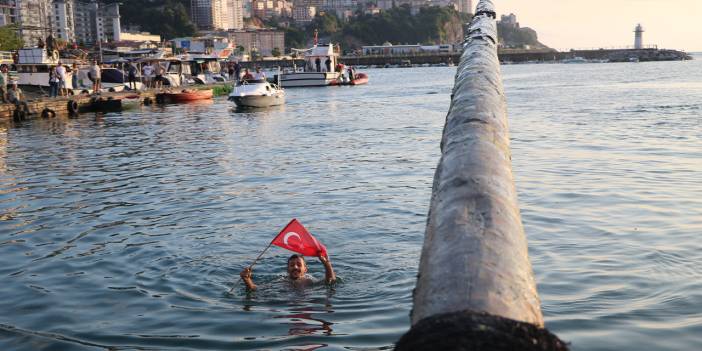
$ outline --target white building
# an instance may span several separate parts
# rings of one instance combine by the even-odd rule
[[[15,23],[16,21],[16,5],[15,0],[0,0],[0,26],[3,26]]]
[[[223,29],[227,30],[232,29],[244,29],[244,0],[226,0],[227,7],[226,5],[227,12],[225,15],[225,25]]]
[[[191,17],[198,29],[205,30],[216,30],[221,29],[225,30],[232,29],[239,29],[243,28],[244,7],[244,0],[191,0]]]
[[[53,30],[57,38],[64,40],[68,42],[75,40],[75,34],[74,13],[73,9],[74,5],[73,1],[59,0],[55,0],[53,4],[54,17]]]
[[[309,23],[313,20],[316,15],[317,11],[314,6],[294,6],[292,16],[294,21],[298,23]]]
[[[15,20],[19,25],[19,33],[26,45],[36,45],[39,38],[44,39],[51,32],[52,26],[52,13],[51,0],[16,0]]]

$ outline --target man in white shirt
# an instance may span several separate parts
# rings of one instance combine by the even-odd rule
[[[142,71],[144,81],[143,83],[148,87],[146,88],[151,88],[152,86],[152,80],[153,68],[151,65],[147,64],[143,66]]]
[[[266,76],[264,72],[262,71],[260,66],[258,67],[256,67],[256,71],[254,75],[254,79],[257,80],[265,80],[266,78]]]
[[[58,95],[60,96],[64,96],[66,91],[65,89],[66,77],[66,70],[65,66],[63,66],[61,62],[58,62],[57,66],[55,69],[56,74],[58,81]]]
[[[93,60],[93,64],[91,66],[89,71],[90,77],[93,81],[93,93],[97,94],[100,93],[101,87],[101,70],[100,66],[96,60]]]

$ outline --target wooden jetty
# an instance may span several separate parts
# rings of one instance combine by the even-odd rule
[[[92,95],[84,94],[69,96],[50,98],[46,97],[26,100],[28,107],[29,113],[24,113],[17,110],[14,104],[5,103],[5,104],[0,103],[0,122],[14,121],[35,118],[50,118],[58,115],[67,116],[75,115],[88,112],[97,112],[122,111],[122,99],[138,97],[139,101],[142,105],[150,105],[159,102],[156,95],[167,90],[159,90],[149,89],[142,91],[108,92],[97,95]],[[228,91],[228,84],[217,84],[215,85],[201,85],[175,88],[176,91],[184,88],[193,89],[213,89],[216,91],[224,92]]]
[[[528,255],[527,242],[520,214],[512,171],[506,104],[500,73],[497,51],[496,13],[491,0],[481,0],[471,23],[456,76],[450,108],[446,120],[441,143],[442,154],[435,173],[424,243],[422,250],[416,287],[413,294],[412,327],[397,343],[396,350],[519,350],[524,351],[567,350],[567,345],[545,329],[537,289]]]

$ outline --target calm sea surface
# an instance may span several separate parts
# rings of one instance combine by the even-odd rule
[[[456,67],[433,68],[367,70],[372,80],[368,86],[289,90],[287,106],[251,113],[237,113],[223,97],[210,104],[157,106],[129,112],[30,121],[0,128],[0,350],[388,350],[409,326],[409,312],[441,133]],[[578,350],[702,350],[702,56],[697,61],[664,63],[502,66],[510,116],[514,168],[523,217],[547,326]],[[294,216],[327,246],[341,283],[334,290],[318,287],[305,290],[288,289],[281,281],[288,252],[273,247],[253,270],[261,290],[248,297],[238,279],[238,274]],[[312,276],[323,277],[322,265],[313,258],[309,262]]]

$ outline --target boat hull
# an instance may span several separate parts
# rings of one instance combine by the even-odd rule
[[[297,72],[293,73],[285,73],[280,75],[280,84],[282,88],[297,87],[303,87],[326,86],[333,85],[339,78],[340,74],[337,72]]]
[[[213,89],[207,89],[205,90],[186,91],[174,93],[163,93],[157,94],[157,101],[167,102],[174,103],[195,101],[202,100],[213,99]]]
[[[260,96],[233,96],[228,99],[233,100],[235,104],[240,107],[257,108],[261,108],[281,105],[285,103],[285,96],[281,94],[282,95]]]

